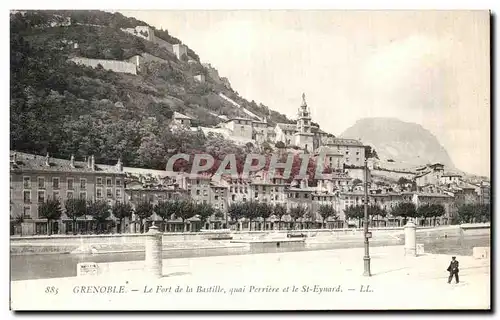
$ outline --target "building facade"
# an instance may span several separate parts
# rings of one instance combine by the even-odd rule
[[[90,156],[84,161],[75,161],[74,156],[67,160],[52,158],[48,155],[44,156],[15,152],[11,152],[10,171],[10,212],[11,220],[16,219],[21,220],[21,227],[23,235],[38,234],[47,234],[50,228],[50,233],[63,233],[72,232],[73,223],[64,213],[65,200],[78,198],[90,201],[105,201],[111,206],[117,201],[123,202],[125,196],[124,183],[125,175],[120,161],[114,166],[107,166],[95,165],[94,156]],[[63,214],[59,220],[53,222],[49,227],[46,219],[40,216],[39,211],[40,204],[48,199],[56,199],[60,201]],[[85,216],[78,219],[77,229],[85,229],[92,219]]]

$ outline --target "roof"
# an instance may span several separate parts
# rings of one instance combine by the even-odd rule
[[[328,133],[322,130],[318,127],[314,126],[311,126],[311,131],[314,133],[328,135]]]
[[[442,174],[442,177],[461,177],[462,175],[457,173],[449,172]]]
[[[175,119],[186,119],[190,120],[193,119],[185,115],[178,112],[174,112],[173,117]]]
[[[315,150],[315,154],[318,154],[323,153],[327,155],[343,156],[343,154],[339,151],[330,147],[326,146],[320,146]]]
[[[421,174],[415,176],[415,179],[418,178],[422,177],[430,173],[431,172],[425,172]]]
[[[333,145],[352,146],[358,146],[363,147],[363,145],[361,142],[361,141],[355,139],[337,138],[332,138],[334,137],[327,139],[327,145]]]
[[[417,195],[417,196],[428,197],[441,197],[450,198],[451,196],[446,194],[440,193],[430,193],[418,192],[413,193]]]
[[[281,129],[281,130],[286,131],[297,131],[297,127],[296,124],[278,123],[275,125]]]
[[[252,122],[256,121],[251,119],[239,117],[231,117],[233,118],[229,118],[224,122],[230,122],[235,120],[248,121]]]
[[[87,162],[83,161],[74,161],[74,167],[72,167],[70,159],[62,159],[51,157],[49,155],[49,165],[46,164],[47,156],[37,155],[13,151],[10,151],[11,160],[15,154],[16,159],[15,163],[10,162],[10,171],[35,171],[58,172],[96,173],[104,173],[125,175],[125,172],[119,171],[115,166],[95,164],[93,169],[89,167]]]

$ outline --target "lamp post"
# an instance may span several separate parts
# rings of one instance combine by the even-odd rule
[[[365,177],[364,186],[364,245],[365,253],[363,258],[364,262],[364,271],[363,276],[371,276],[370,265],[369,247],[368,218],[368,173],[367,160],[365,157],[364,168]]]

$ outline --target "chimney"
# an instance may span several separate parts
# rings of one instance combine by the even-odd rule
[[[70,160],[70,166],[71,168],[75,168],[74,157],[74,156],[72,153]]]
[[[300,187],[301,189],[305,189],[306,187],[306,180],[304,179],[302,179],[300,183]]]
[[[96,169],[95,168],[95,162],[94,157],[92,154],[88,159],[88,167],[92,170]]]
[[[123,166],[120,158],[119,158],[116,165],[115,164],[115,168],[116,168],[118,172],[122,172],[123,170]]]
[[[46,155],[45,159],[46,157],[45,161],[45,165],[47,166],[50,166],[50,162],[49,161],[50,159],[48,151]]]
[[[85,160],[87,163],[88,168],[91,168],[91,157],[89,156],[85,158]]]

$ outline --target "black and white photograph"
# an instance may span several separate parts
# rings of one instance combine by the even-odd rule
[[[10,231],[9,241],[10,309],[14,311],[136,310],[140,311],[443,310],[491,310],[491,127],[491,12],[487,10],[201,10],[107,10],[10,9],[9,13],[10,69],[9,81]]]

